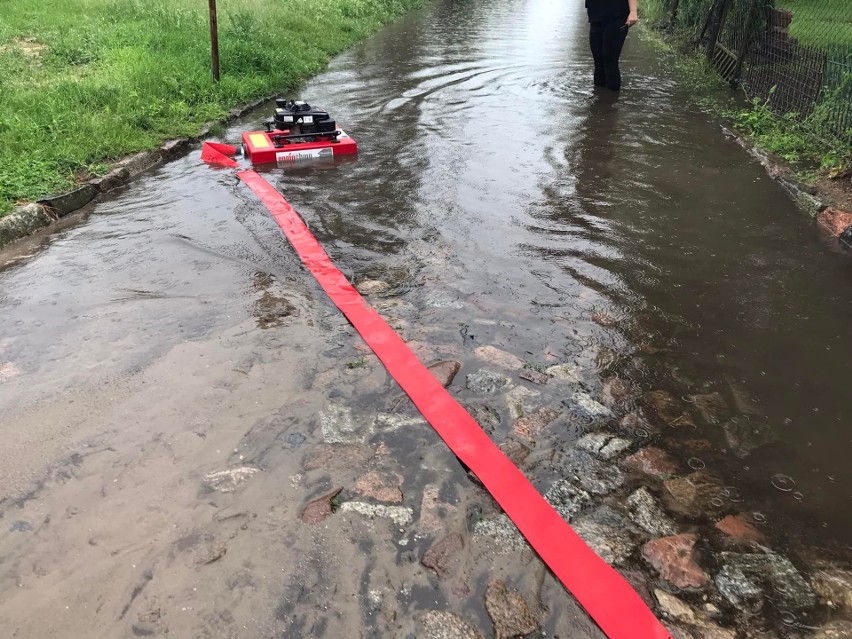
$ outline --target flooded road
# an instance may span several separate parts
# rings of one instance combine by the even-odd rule
[[[497,443],[528,450],[517,463],[554,503],[559,482],[578,478],[589,499],[572,512],[582,535],[689,637],[805,637],[824,624],[852,621],[842,594],[826,604],[827,580],[848,578],[852,553],[849,382],[852,377],[852,259],[818,233],[765,171],[690,102],[658,53],[631,33],[623,59],[624,90],[617,96],[592,89],[582,4],[535,0],[434,2],[345,54],[304,88],[303,97],[327,108],[360,144],[357,162],[267,172],[351,281],[375,291],[368,298],[426,363],[450,359],[463,365],[450,388]],[[544,637],[602,636],[499,516],[499,511],[431,431],[303,268],[262,206],[230,173],[204,167],[195,153],[148,173],[59,233],[21,244],[0,273],[0,623],[18,637],[123,636],[234,637],[435,637],[426,610],[449,611],[470,625],[456,636],[491,636],[498,578],[520,592]],[[647,545],[662,532],[695,535],[701,584],[681,586],[666,577]],[[768,568],[746,586],[729,584],[749,551],[793,562],[782,581]],[[643,486],[665,507],[668,519],[645,528],[625,500]],[[464,548],[436,568],[421,564],[425,552],[455,533]],[[300,515],[305,504],[336,491],[334,515],[312,525]],[[231,141],[269,117],[266,108],[234,124],[222,137]],[[492,395],[476,381],[482,367],[509,380]],[[666,592],[695,606],[694,616],[673,613]],[[710,634],[704,624],[720,623],[739,635]]]

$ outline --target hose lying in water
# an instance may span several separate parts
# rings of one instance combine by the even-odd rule
[[[275,188],[253,170],[237,171],[238,176],[261,199],[305,265],[338,308],[348,319],[450,449],[478,478],[515,524],[534,550],[610,639],[672,639],[669,633],[624,578],[595,553],[536,490],[529,481],[489,438],[472,417],[449,393],[378,313],[366,302],[334,264],[298,214]],[[237,166],[230,158],[224,158],[234,164],[219,161],[223,166]]]

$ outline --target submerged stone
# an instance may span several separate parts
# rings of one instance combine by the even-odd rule
[[[515,441],[508,441],[499,445],[500,449],[513,464],[517,466],[521,466],[528,456],[531,450],[525,445]]]
[[[372,504],[364,502],[352,501],[341,504],[340,510],[346,512],[354,512],[368,517],[372,519],[378,517],[390,519],[395,524],[399,527],[404,527],[411,523],[413,519],[413,511],[411,508],[399,506],[389,506],[382,504]]]
[[[706,423],[713,424],[723,421],[728,414],[728,405],[720,393],[716,392],[710,394],[694,395],[691,398],[696,409]]]
[[[342,486],[333,491],[322,496],[308,503],[303,510],[300,517],[303,522],[309,524],[315,524],[320,522],[333,513],[333,500],[342,490]]]
[[[561,364],[553,366],[547,368],[545,372],[552,378],[578,384],[580,383],[580,370],[576,365],[570,364]]]
[[[424,629],[425,639],[483,639],[482,634],[472,626],[457,616],[451,613],[443,611],[430,611],[421,616],[421,623]]]
[[[661,589],[654,589],[654,595],[662,612],[669,618],[689,624],[694,624],[697,620],[695,611],[690,605],[671,594]]]
[[[515,637],[528,635],[536,630],[539,625],[524,597],[517,592],[509,591],[502,580],[494,580],[487,585],[485,596],[485,608],[494,625],[495,639],[511,639]]]
[[[509,391],[506,395],[506,402],[511,418],[514,420],[524,416],[535,409],[535,400],[541,396],[538,391],[531,390],[523,386],[519,386]]]
[[[524,369],[518,374],[519,378],[526,380],[539,385],[545,385],[550,379],[548,375],[534,370]]]
[[[580,438],[574,445],[578,449],[588,452],[603,460],[609,460],[617,456],[626,450],[631,446],[631,441],[611,435],[613,434],[602,432],[596,432],[587,434]]]
[[[716,585],[722,595],[734,606],[753,606],[761,603],[765,596],[771,595],[778,608],[796,613],[810,609],[816,604],[816,597],[813,590],[790,561],[782,556],[767,551],[763,553],[742,554],[727,552],[720,553],[723,567],[716,578]]]
[[[736,456],[743,459],[759,448],[777,442],[778,438],[773,429],[766,424],[746,419],[735,418],[724,424],[723,428],[728,444]]]
[[[456,361],[439,361],[429,366],[428,368],[435,377],[445,388],[450,385],[461,367],[460,363]]]
[[[647,447],[626,458],[623,462],[624,467],[629,470],[662,479],[668,478],[678,473],[679,468],[676,462],[664,450],[654,447]]]
[[[501,422],[501,417],[499,412],[493,408],[484,404],[475,404],[467,403],[463,406],[485,432],[490,435],[498,428]]]
[[[253,467],[244,466],[236,468],[207,474],[204,479],[204,484],[209,488],[218,492],[227,493],[233,492],[245,483],[251,477],[260,470]]]
[[[729,515],[724,518],[715,524],[715,528],[734,540],[741,542],[755,542],[762,543],[765,539],[765,535],[750,522],[748,520],[746,515],[741,514],[739,515]]]
[[[634,390],[631,384],[622,378],[616,377],[610,377],[604,381],[602,393],[602,400],[605,405],[611,408],[618,406],[627,402],[633,398],[634,394]]]
[[[591,419],[599,419],[613,417],[612,411],[592,398],[589,394],[582,391],[577,391],[572,396],[570,400],[566,402],[572,411]]]
[[[605,561],[612,566],[624,563],[630,556],[636,548],[637,544],[632,527],[627,519],[609,506],[604,505],[580,516],[572,523],[572,527],[579,536]]]
[[[661,390],[646,392],[645,399],[646,403],[660,422],[670,426],[694,426],[694,423],[682,404],[666,391]]]
[[[564,454],[560,462],[563,475],[590,493],[598,495],[603,495],[613,491],[624,483],[624,473],[614,465],[603,463],[584,451],[569,449]]]
[[[812,580],[813,587],[816,593],[825,604],[832,608],[843,610],[848,614],[852,613],[852,571],[843,569],[838,566],[820,565],[813,575]]]
[[[385,293],[390,289],[390,285],[384,281],[369,279],[360,282],[355,285],[356,290],[362,295],[380,295]]]
[[[530,548],[525,539],[517,528],[507,515],[501,514],[495,517],[480,520],[474,525],[473,533],[475,537],[489,537],[494,541],[498,548],[498,552],[505,554]]]
[[[627,500],[628,511],[631,519],[642,529],[654,536],[664,536],[673,535],[678,531],[674,522],[665,512],[654,497],[644,486],[632,493]]]
[[[709,577],[699,565],[696,560],[694,548],[697,538],[695,534],[680,534],[657,539],[647,542],[642,550],[642,554],[646,561],[656,570],[665,581],[678,588],[685,589],[695,589],[702,588],[708,582]]]
[[[510,353],[489,345],[474,349],[474,355],[479,358],[495,366],[511,370],[517,370],[523,368],[523,361],[516,356]]]
[[[665,489],[674,499],[677,504],[688,514],[692,516],[699,516],[709,511],[718,511],[726,504],[720,497],[724,489],[719,479],[714,475],[704,470],[700,470],[683,477],[668,480],[664,482]]]
[[[422,557],[421,562],[425,567],[433,569],[439,576],[443,576],[451,567],[455,561],[455,557],[464,547],[464,542],[461,536],[457,533],[451,533],[433,544]]]
[[[322,435],[325,442],[331,444],[351,444],[364,442],[369,434],[366,429],[356,426],[349,407],[337,404],[329,404],[319,414]]]
[[[582,510],[587,505],[591,502],[591,497],[588,493],[573,482],[563,479],[554,483],[544,496],[545,500],[552,505],[557,512],[565,521],[570,523],[574,516]]]
[[[358,479],[355,484],[354,491],[361,495],[381,502],[392,503],[399,503],[403,501],[403,495],[400,487],[403,479],[402,476],[394,472],[388,472],[370,471]]]
[[[514,433],[530,439],[534,438],[539,432],[559,416],[560,412],[554,409],[545,407],[519,418],[515,420],[513,427]]]
[[[467,375],[467,388],[478,394],[493,394],[511,384],[511,379],[507,376],[490,371],[486,369],[481,369],[473,373]]]

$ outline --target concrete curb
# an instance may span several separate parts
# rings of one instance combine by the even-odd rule
[[[149,169],[178,157],[186,152],[192,144],[205,138],[215,124],[226,124],[257,108],[281,92],[277,92],[230,110],[227,116],[221,121],[207,123],[195,137],[167,140],[157,149],[133,154],[114,164],[112,170],[105,175],[91,179],[74,190],[42,198],[34,203],[27,203],[17,207],[9,214],[0,219],[0,249],[9,245],[57,222],[62,218],[80,209],[96,199],[100,195],[118,188]]]
[[[777,181],[788,193],[805,213],[816,220],[819,226],[826,230],[843,244],[852,250],[852,214],[833,207],[825,201],[818,189],[800,181],[795,178],[791,169],[780,160],[775,160],[770,154],[755,146],[736,132],[724,126],[723,130],[726,135],[735,139],[737,143],[758,160],[765,169],[770,177]]]

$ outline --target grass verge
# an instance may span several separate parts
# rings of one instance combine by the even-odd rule
[[[760,99],[747,100],[742,92],[732,91],[700,52],[688,52],[687,38],[683,33],[667,34],[647,28],[642,31],[644,37],[660,51],[669,55],[679,80],[689,91],[696,103],[710,113],[726,120],[747,139],[757,146],[789,162],[802,180],[813,181],[825,176],[842,175],[852,170],[852,138],[839,138],[821,125],[820,118],[825,116],[818,107],[806,120],[799,119],[797,114],[777,115],[769,106],[769,101]],[[655,22],[652,16],[649,22]]]
[[[207,3],[202,0],[42,0],[36,3],[0,0],[0,176],[0,216],[10,211],[16,202],[31,200],[73,187],[80,179],[105,172],[110,161],[140,150],[153,149],[165,139],[195,135],[206,122],[223,118],[231,107],[277,90],[285,90],[321,70],[332,56],[419,4],[421,0],[219,0],[219,30],[222,82],[214,83],[211,78]]]

